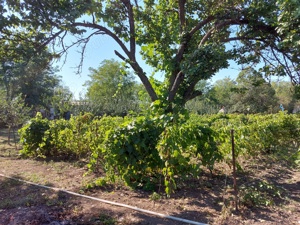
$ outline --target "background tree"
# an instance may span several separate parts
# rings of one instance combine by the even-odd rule
[[[49,97],[54,95],[55,88],[59,86],[61,79],[60,77],[56,75],[57,70],[52,67],[51,57],[49,60],[48,56],[42,55],[38,57],[35,57],[27,63],[25,68],[23,68],[23,73],[19,75],[18,79],[18,83],[20,84],[19,88],[19,92],[26,96],[25,101],[26,105],[31,106],[46,106],[46,99]]]
[[[232,107],[236,102],[232,99],[235,94],[233,90],[235,89],[237,84],[236,81],[228,77],[225,77],[225,78],[221,80],[217,80],[213,86],[214,93],[214,97],[219,107],[219,110],[223,105],[228,113],[230,111]]]
[[[282,75],[288,74],[295,84],[299,84],[299,44],[295,44],[289,39],[298,40],[297,30],[299,26],[299,6],[291,0],[255,0],[208,1],[197,0],[189,1],[184,0],[172,1],[158,1],[144,0],[143,2],[130,0],[82,1],[76,1],[64,0],[52,2],[45,0],[34,1],[30,0],[18,1],[12,0],[3,2],[6,7],[2,9],[5,22],[2,29],[5,36],[24,37],[23,33],[39,32],[36,42],[39,48],[49,44],[60,44],[62,52],[75,45],[82,45],[83,56],[87,44],[93,36],[106,35],[112,38],[118,44],[122,51],[115,51],[116,55],[122,60],[131,66],[143,84],[152,101],[160,100],[169,109],[176,105],[182,105],[203,93],[195,88],[199,80],[208,79],[221,69],[229,66],[228,60],[233,60],[240,64],[261,65],[260,71],[265,74]],[[145,62],[165,74],[164,92],[157,93],[143,69],[136,59],[138,47],[141,47],[141,53]],[[77,39],[68,46],[66,40],[67,34],[74,35]],[[15,24],[14,29],[6,24]],[[31,36],[30,41],[34,42]],[[292,13],[288,10],[292,8]],[[8,9],[10,13],[5,13]]]
[[[197,85],[197,89],[202,91],[203,93],[202,95],[197,97],[186,103],[186,107],[189,111],[200,114],[212,114],[217,113],[220,109],[221,106],[216,98],[216,93],[213,86],[208,82],[205,80],[201,80]]]
[[[32,55],[30,59],[26,60],[20,57],[15,59],[2,57],[0,68],[0,85],[5,89],[6,95],[6,101],[8,102],[15,98],[21,93],[25,105],[32,108],[47,107],[47,98],[53,96],[55,87],[59,86],[60,78],[55,74],[56,70],[52,66],[52,55],[46,51],[39,54],[33,56]]]
[[[268,83],[266,81],[262,76],[262,75],[251,68],[247,68],[240,73],[236,79],[237,83],[237,87],[235,90],[236,94],[232,98],[235,103],[232,107],[232,111],[247,113],[260,113],[267,112],[271,113],[274,106],[277,105],[278,100],[275,95],[275,91],[272,86]]]
[[[58,118],[62,118],[69,119],[71,113],[74,113],[74,108],[75,104],[72,92],[68,89],[70,88],[61,85],[57,85],[59,86],[55,87],[53,93],[46,98],[49,101],[45,101],[49,104],[47,104],[47,108],[49,111],[49,108],[53,108],[55,112],[55,116]]]
[[[11,131],[13,132],[14,140],[14,141],[16,145],[15,130],[18,126],[19,126],[23,124],[30,118],[29,116],[30,108],[25,106],[24,104],[24,100],[22,99],[22,95],[20,95],[9,101],[6,101],[6,93],[5,95],[3,90],[0,93],[1,102],[0,109],[0,122],[4,124],[8,127],[8,144],[10,144],[11,135]]]
[[[287,110],[290,114],[291,113],[295,110],[294,109],[300,106],[300,100],[296,98],[295,93],[295,86],[292,85],[291,82],[287,81],[276,81],[278,82],[273,82],[271,83],[276,93],[276,96],[278,100],[277,108],[276,106],[275,109],[277,111],[281,110],[279,106],[280,106],[281,103],[286,111]]]
[[[118,62],[114,60],[104,60],[97,69],[90,68],[90,76],[89,74],[91,80],[86,82],[87,89],[87,93],[86,95],[89,102],[92,107],[91,109],[93,114],[100,115],[106,114],[113,115],[126,115],[130,110],[137,111],[138,109],[138,95],[136,87],[137,85],[134,81],[133,76],[127,71],[125,67]]]
[[[36,109],[40,105],[45,106],[45,98],[53,94],[53,88],[58,85],[60,78],[55,75],[56,70],[52,66],[53,59],[58,57],[58,55],[51,53],[44,39],[45,35],[40,30],[30,26],[26,26],[26,28],[22,28],[19,23],[22,16],[10,11],[7,2],[2,0],[0,2],[0,11],[1,13],[0,20],[0,86],[5,88],[7,103],[21,94],[25,105]]]
[[[239,74],[236,80],[234,80],[228,77],[216,81],[203,96],[197,98],[189,102],[187,108],[192,111],[201,114],[206,114],[217,113],[223,105],[227,113],[239,112],[242,113],[275,113],[281,110],[279,106],[282,104],[287,111],[292,112],[297,105],[297,101],[294,95],[294,87],[291,83],[286,81],[274,82],[270,85],[261,75],[261,74],[249,68]]]

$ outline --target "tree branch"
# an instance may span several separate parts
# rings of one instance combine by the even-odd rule
[[[103,33],[113,38],[122,49],[129,58],[133,58],[132,57],[130,52],[125,45],[117,35],[105,27],[101,26],[101,25],[89,23],[76,22],[71,25],[75,27],[80,26],[94,29],[98,29],[100,31],[105,32]]]
[[[182,61],[184,53],[193,35],[200,29],[207,24],[214,20],[216,18],[213,16],[208,16],[206,19],[200,22],[188,32],[186,33],[182,33],[183,35],[181,43],[179,48],[175,57],[175,66],[176,64],[178,68],[176,71],[176,68],[171,76],[170,75],[169,82],[169,88],[170,94],[178,84],[179,83],[175,83],[181,81],[180,77],[182,73],[179,68],[180,62]],[[182,10],[181,14],[179,13],[181,16],[178,16],[181,18],[182,14],[183,15],[185,16],[186,15],[182,13],[186,10],[184,8],[185,0],[181,1],[179,1],[179,11],[181,10]],[[168,99],[175,97],[175,94],[171,94]],[[185,19],[181,19],[180,20],[182,25],[182,21],[183,22],[185,23]],[[178,88],[179,87],[175,88],[178,89]]]
[[[119,52],[115,51],[116,55],[122,59],[124,61],[130,64],[133,69],[139,77],[141,81],[145,87],[152,101],[154,101],[158,99],[158,98],[148,78],[143,70],[136,61],[135,56],[135,52],[133,52],[129,51],[125,45],[119,38],[119,37],[108,29],[102,26],[97,24],[85,23],[78,22],[73,24],[73,26],[79,26],[86,27],[94,29],[97,29],[107,35],[113,38],[122,49],[128,58],[130,60],[128,60],[122,55]],[[135,45],[135,40],[134,43]]]
[[[180,32],[182,33],[185,29],[186,25],[185,14],[185,6],[186,0],[179,0],[178,9],[179,16],[180,28]]]
[[[184,95],[184,99],[185,103],[188,101],[193,99],[197,97],[202,95],[203,93],[202,91],[198,90],[191,90],[188,94]]]
[[[125,62],[126,62],[126,58],[122,55],[116,50],[114,50],[115,54],[121,59]]]
[[[195,88],[195,87],[199,81],[199,79],[193,79],[193,80],[188,87],[187,87],[185,92],[183,96],[185,102],[187,102],[187,101],[192,99],[200,95],[202,95],[202,93],[203,92],[194,90]]]
[[[51,37],[47,39],[47,41],[43,43],[40,47],[41,48],[42,48],[46,47],[49,43],[55,39],[61,34],[66,31],[62,30],[58,32]]]
[[[172,102],[174,99],[177,92],[179,88],[181,83],[184,81],[184,77],[185,77],[183,72],[181,70],[177,75],[173,85],[172,86],[171,90],[169,91],[168,100],[170,102]]]
[[[180,62],[182,60],[184,52],[188,44],[192,37],[197,31],[210,22],[216,18],[213,16],[208,16],[207,19],[204,20],[197,24],[192,30],[185,34],[185,35],[184,39],[183,39],[175,57],[176,61],[176,62]]]
[[[212,15],[209,16],[204,20],[200,22],[194,27],[193,26],[192,30],[188,33],[192,36],[204,26],[209,23],[215,19],[216,19],[216,17]]]
[[[206,19],[200,22],[192,29],[188,32],[184,34],[183,33],[184,37],[183,36],[182,39],[180,46],[175,57],[175,63],[177,66],[179,68],[180,62],[182,61],[184,53],[192,37],[197,31],[210,22],[216,17],[212,16],[208,16]],[[175,69],[169,80],[169,89],[171,90],[173,86],[177,76],[179,74],[180,70],[181,69],[178,69],[176,71]]]
[[[221,29],[229,25],[236,25],[240,24],[239,22],[234,19],[230,19],[232,20],[228,20],[221,23],[216,24],[215,27],[211,28],[202,39],[199,44],[198,47],[202,46],[212,35],[215,30]]]
[[[131,66],[135,71],[139,77],[150,97],[152,101],[154,101],[158,99],[157,95],[150,82],[148,78],[143,70],[136,61],[131,61],[130,59],[129,63]]]
[[[126,7],[128,11],[129,27],[130,31],[130,49],[131,55],[129,55],[133,58],[130,58],[135,60],[136,46],[135,34],[135,30],[134,15],[131,3],[130,4],[130,0],[122,0],[123,3]]]

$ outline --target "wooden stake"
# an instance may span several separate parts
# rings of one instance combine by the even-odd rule
[[[236,173],[236,165],[235,152],[234,135],[234,131],[235,130],[231,129],[231,134],[232,150],[232,157],[233,173],[233,184],[234,188],[235,202],[235,208],[237,212],[238,210],[238,192],[237,188]]]

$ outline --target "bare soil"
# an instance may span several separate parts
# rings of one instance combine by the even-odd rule
[[[227,164],[223,163],[218,164],[212,174],[204,171],[197,179],[190,180],[184,185],[179,186],[175,194],[168,198],[161,192],[155,193],[138,190],[132,190],[121,183],[112,184],[99,188],[87,189],[88,185],[97,177],[93,174],[83,176],[87,171],[84,160],[68,162],[53,160],[45,160],[23,159],[18,156],[18,145],[8,145],[6,130],[1,129],[0,134],[0,174],[15,178],[14,180],[0,175],[0,225],[22,224],[31,225],[45,224],[58,225],[93,224],[116,225],[138,225],[166,225],[189,224],[184,222],[173,220],[123,207],[117,206],[70,194],[63,191],[49,189],[18,181],[23,180],[51,187],[62,189],[89,196],[123,204],[171,216],[207,224],[288,224],[300,224],[300,171],[298,167],[287,162],[266,156],[249,160],[239,159],[244,171],[238,173],[237,183],[241,192],[243,187],[247,189],[253,198],[267,204],[267,197],[261,196],[255,196],[256,190],[262,182],[269,184],[269,193],[274,194],[269,206],[260,205],[255,202],[247,202],[240,193],[238,211],[235,210],[231,169]]]

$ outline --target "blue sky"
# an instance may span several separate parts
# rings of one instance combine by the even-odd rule
[[[58,73],[62,78],[63,85],[68,87],[74,95],[77,100],[81,94],[82,97],[87,89],[83,86],[86,81],[89,80],[89,67],[98,68],[101,62],[106,59],[114,59],[120,61],[118,57],[114,54],[114,50],[118,50],[121,54],[123,52],[120,49],[110,37],[97,35],[88,43],[83,63],[82,71],[80,75],[76,74],[77,68],[75,68],[79,65],[81,56],[79,52],[82,49],[74,47],[70,49],[65,64],[63,64],[63,59],[55,63],[54,66],[58,66],[60,70]],[[224,79],[222,78],[229,77],[235,79],[239,72],[236,65],[231,64],[230,68],[222,70],[213,77],[211,81],[212,83],[219,79]],[[147,74],[152,74],[152,69],[143,63],[141,59],[137,59]],[[159,80],[159,74],[157,78]]]

